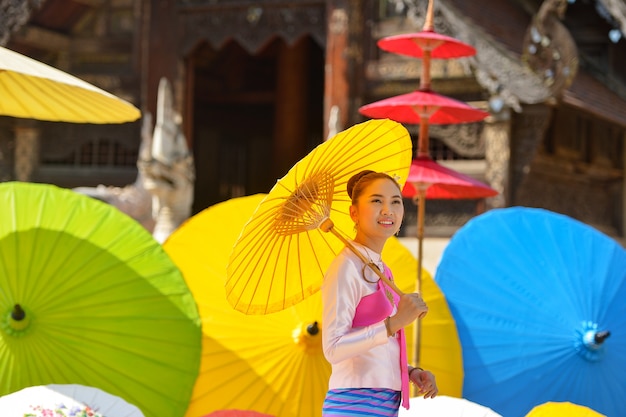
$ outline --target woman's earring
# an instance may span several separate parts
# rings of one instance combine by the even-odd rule
[[[353,229],[356,234],[358,226],[358,222],[357,220],[354,224],[354,225]]]

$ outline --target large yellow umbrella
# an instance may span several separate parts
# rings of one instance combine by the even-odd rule
[[[255,195],[230,200],[211,207],[194,216],[173,233],[164,244],[164,248],[181,270],[198,305],[203,325],[203,350],[200,376],[197,381],[186,417],[200,417],[214,411],[230,409],[251,410],[279,417],[295,416],[306,417],[320,416],[324,396],[327,390],[330,367],[322,355],[320,333],[314,334],[314,322],[321,329],[321,297],[317,293],[298,304],[282,311],[266,315],[245,315],[233,309],[227,302],[224,287],[228,255],[241,229],[265,195]],[[455,333],[452,316],[445,303],[437,302],[443,297],[431,277],[426,274],[424,296],[430,307],[430,312],[424,320],[424,346],[423,365],[437,374],[440,392],[450,395],[460,395],[462,386],[461,350],[458,337]],[[382,255],[394,273],[395,279],[401,289],[412,290],[417,259],[396,238],[389,240]],[[338,219],[337,227],[351,227],[351,219]]]
[[[130,122],[138,119],[141,115],[140,111],[133,105],[76,77],[8,49],[0,46],[0,115],[49,121],[102,124]]]
[[[603,414],[601,414],[588,407],[568,402],[547,402],[534,407],[525,417],[559,417],[563,416],[572,417],[607,417]]]
[[[277,183],[258,207],[244,228],[232,251],[227,268],[226,294],[230,304],[236,309],[247,314],[267,314],[285,309],[301,301],[319,290],[325,272],[330,263],[344,246],[348,246],[368,265],[367,259],[347,241],[341,227],[335,227],[336,221],[349,219],[350,200],[345,185],[353,175],[365,169],[387,173],[396,178],[402,187],[407,177],[411,163],[412,145],[408,131],[399,123],[388,120],[370,120],[347,129],[317,147],[295,165]],[[374,265],[372,269],[384,281],[388,280]],[[386,282],[396,292],[401,293],[393,284]]]

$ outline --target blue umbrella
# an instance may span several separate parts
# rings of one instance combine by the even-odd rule
[[[507,417],[525,416],[534,406],[550,401],[567,401],[586,406],[612,417],[624,415],[624,399],[626,395],[626,251],[612,239],[593,228],[569,217],[541,209],[515,207],[490,211],[471,220],[454,235],[442,256],[435,278],[447,299],[457,327],[462,346],[465,378],[463,397],[486,406]]]

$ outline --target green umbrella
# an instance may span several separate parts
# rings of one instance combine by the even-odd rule
[[[138,406],[147,417],[179,417],[185,414],[199,369],[201,346],[201,326],[195,302],[179,270],[151,235],[136,222],[113,207],[77,193],[50,185],[8,182],[0,186],[0,395],[11,393],[29,386],[52,384],[83,384],[101,389]]]

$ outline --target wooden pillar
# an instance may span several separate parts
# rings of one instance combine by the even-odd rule
[[[324,111],[324,137],[327,138],[346,128],[349,117],[349,98],[350,84],[348,78],[348,58],[347,54],[349,42],[349,6],[347,0],[328,0],[327,5],[327,30],[325,74]]]
[[[483,135],[485,139],[485,157],[487,164],[485,175],[487,181],[489,185],[500,193],[498,195],[487,199],[486,203],[488,208],[502,208],[509,205],[511,192],[510,187],[511,155],[510,109],[506,108],[497,114],[489,116],[485,121],[484,131]]]
[[[40,154],[40,129],[34,126],[34,122],[27,120],[19,121],[15,129],[15,178],[19,181],[28,182],[32,180],[34,171],[39,164]]]
[[[291,47],[281,43],[277,66],[278,71],[276,92],[273,153],[273,176],[280,179],[291,167],[295,163],[305,155],[308,132],[308,98],[310,93],[308,88],[309,70],[309,44],[308,39],[302,39]]]
[[[14,159],[15,153],[14,151],[15,143],[13,131],[11,124],[13,119],[4,117],[0,119],[0,182],[2,182],[14,180]]]
[[[142,21],[142,42],[141,77],[142,81],[141,102],[142,110],[146,110],[156,116],[158,88],[161,77],[166,77],[176,92],[180,91],[180,84],[183,74],[180,74],[179,59],[179,38],[178,25],[174,23],[178,18],[177,0],[143,0],[143,15],[148,17]],[[175,107],[180,113],[180,102],[175,102]]]
[[[621,215],[622,216],[621,221],[622,227],[619,233],[621,237],[620,242],[622,245],[626,245],[626,146],[622,146],[622,153],[621,158],[623,166],[622,186],[621,193],[621,208],[622,206]],[[622,136],[622,142],[626,144],[626,132]]]

